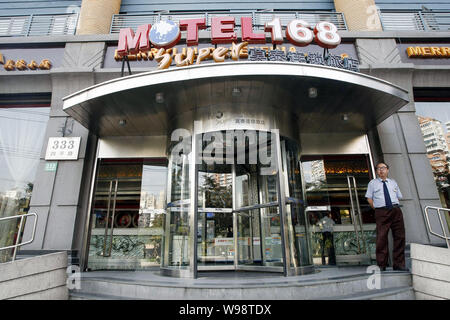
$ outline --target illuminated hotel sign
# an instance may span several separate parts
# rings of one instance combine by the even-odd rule
[[[5,59],[2,53],[0,53],[0,64],[2,64],[5,70],[9,71],[20,70],[18,71],[31,70],[35,70],[39,69],[44,70],[50,70],[50,69],[52,65],[49,59],[44,59],[39,62],[41,63],[38,63],[34,60],[32,60],[28,63],[23,59],[14,60],[10,59]]]
[[[280,19],[276,18],[265,24],[265,31],[271,33],[272,46],[252,46],[255,45],[266,44],[266,33],[254,33],[251,17],[241,17],[241,38],[239,44],[235,28],[235,17],[211,17],[211,43],[216,46],[199,44],[198,35],[199,30],[207,28],[205,18],[197,19],[180,20],[179,24],[169,20],[159,22],[153,25],[147,24],[139,26],[135,32],[130,28],[125,28],[120,30],[118,46],[114,56],[116,61],[122,60],[125,56],[130,60],[155,60],[158,64],[158,69],[167,69],[174,61],[176,66],[186,66],[200,63],[207,60],[214,60],[214,62],[223,62],[227,59],[237,60],[242,59],[247,59],[251,61],[282,61],[310,63],[326,65],[358,71],[358,62],[345,54],[338,55],[298,52],[296,48],[309,46],[313,41],[322,48],[327,49],[336,48],[341,42],[341,38],[337,32],[337,27],[329,22],[318,22],[313,29],[305,20],[293,20],[287,24],[285,34],[290,44],[276,47],[284,43],[284,39]],[[177,45],[181,38],[181,33],[184,29],[186,33],[186,47],[181,48]]]
[[[58,44],[50,46],[45,45],[39,46],[31,44],[24,44],[20,46],[12,45],[9,47],[3,46],[0,50],[0,73],[9,72],[37,72],[41,70],[47,71],[62,66],[65,48],[63,44]]]
[[[406,50],[407,54],[409,58],[450,58],[450,47],[437,47],[435,46],[431,47],[427,47],[417,46],[415,47],[408,47]]]

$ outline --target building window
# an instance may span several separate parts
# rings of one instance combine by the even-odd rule
[[[23,95],[19,96],[5,95],[0,95],[0,218],[28,213],[36,174],[50,111],[50,95]],[[12,245],[18,233],[17,227],[19,219],[0,222],[0,248]],[[3,249],[0,253],[0,262],[4,262],[9,260],[11,252]]]
[[[443,207],[450,208],[450,100],[438,94],[434,97],[429,92],[425,98],[422,90],[415,91],[415,103],[416,113],[424,139],[427,157],[430,163],[440,200]]]
[[[89,247],[88,270],[116,269],[145,269],[160,265],[163,228],[165,219],[167,170],[167,159],[151,158],[144,159],[134,158],[132,159],[99,159],[99,167],[97,175],[95,191],[91,217],[91,234]]]

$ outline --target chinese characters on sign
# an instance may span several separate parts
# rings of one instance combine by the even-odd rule
[[[38,70],[36,69],[45,70],[50,70],[52,65],[52,64],[49,59],[44,59],[39,63],[38,64],[35,60],[31,60],[29,64],[23,59],[19,59],[15,61],[11,59],[5,59],[1,52],[0,55],[0,64],[4,65],[4,69],[8,71],[21,70],[19,71],[30,70]]]
[[[359,61],[354,59],[349,58],[344,54],[339,56],[331,54],[325,55],[325,56],[319,53],[285,52],[282,50],[266,50],[258,48],[253,48],[248,51],[248,61],[271,61],[290,62],[314,64],[346,69],[352,71],[359,72]]]
[[[236,118],[235,121],[236,124],[240,124],[238,123],[245,124],[243,123],[252,124],[259,124],[264,125],[266,121],[257,119],[241,118]]]
[[[77,160],[78,158],[79,149],[80,145],[81,137],[50,137],[47,147],[46,153],[45,160]]]
[[[228,60],[269,61],[275,61],[313,64],[334,67],[359,72],[359,61],[351,58],[345,53],[338,55],[330,53],[324,54],[321,52],[300,52],[296,47],[281,45],[272,50],[272,45],[250,46],[245,42],[243,43],[235,44],[231,47],[220,47],[216,48],[212,47],[198,47],[182,48],[176,47],[165,49],[157,49],[153,48],[146,52],[141,52],[128,56],[128,61],[149,61],[156,60],[158,55],[162,55],[167,56],[167,63],[163,68],[168,68],[176,58],[177,54],[186,57],[191,53],[191,57],[187,63],[182,65],[176,64],[178,66],[183,66],[191,64],[199,64],[205,62],[222,62]],[[117,49],[113,59],[120,62],[123,58],[118,55]],[[158,54],[159,50],[163,51]]]

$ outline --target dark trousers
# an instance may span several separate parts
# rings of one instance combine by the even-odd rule
[[[334,246],[334,240],[333,233],[331,232],[322,232],[322,242],[321,246],[322,252],[322,264],[325,265],[325,249],[327,249],[328,258],[329,258],[328,264],[330,265],[334,265],[336,264],[336,260]]]
[[[405,268],[405,232],[403,216],[401,209],[398,206],[391,209],[375,209],[376,227],[377,236],[376,237],[376,257],[377,263],[380,268],[386,267],[388,263],[388,237],[389,229],[392,229],[393,241],[394,241],[393,250],[393,268]]]

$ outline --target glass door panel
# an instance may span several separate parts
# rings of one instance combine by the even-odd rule
[[[236,184],[235,188],[236,202],[235,206],[237,210],[235,214],[236,218],[237,232],[237,249],[238,255],[236,264],[245,266],[258,265],[262,265],[260,216],[260,210],[256,209],[250,210],[259,204],[258,179],[258,168],[256,164],[247,165],[245,164],[236,164],[235,167],[236,176],[235,180]]]
[[[365,196],[367,185],[371,178],[370,163],[368,155],[326,155],[322,156],[302,156],[302,164],[306,185],[305,193],[308,204],[307,210],[309,222],[312,230],[312,246],[314,263],[319,265],[334,264],[342,265],[351,264],[365,264],[370,263],[370,259],[375,257],[375,225],[374,213],[366,201]],[[362,225],[359,223],[361,217]]]
[[[92,209],[89,250],[88,269],[92,270],[113,269],[142,269],[152,266],[159,265],[161,252],[162,224],[164,209],[167,169],[163,159],[152,160],[136,159],[111,159],[109,160],[100,160]]]
[[[232,165],[220,164],[216,164],[208,165],[204,164],[199,166],[198,173],[198,198],[197,221],[198,225],[197,234],[197,261],[199,268],[215,266],[234,266],[234,249],[232,202]]]
[[[140,262],[141,267],[159,266],[161,262],[162,237],[166,211],[166,193],[167,167],[151,163],[150,161],[145,161],[143,165],[141,190],[140,199],[139,215],[135,215],[131,220],[133,227],[137,228],[137,238],[144,243],[144,251]]]
[[[264,239],[264,244],[263,265],[268,266],[283,266],[283,258],[281,229],[279,207],[277,206],[273,206],[262,209],[261,220],[262,227],[261,228],[262,239]]]
[[[302,172],[300,166],[300,157],[298,143],[284,137],[281,143],[282,150],[282,156],[283,166],[287,183],[286,197],[287,207],[287,214],[290,219],[289,233],[292,256],[293,256],[293,265],[299,267],[309,266],[312,265],[310,236],[310,230],[308,222],[303,192],[302,177]]]
[[[262,247],[260,233],[260,215],[259,210],[251,210],[243,212],[238,212],[236,216],[237,217],[238,233],[237,237],[238,241],[238,264],[243,265],[262,265]]]
[[[188,154],[180,154],[175,160],[172,153],[169,165],[169,169],[170,175],[168,181],[168,187],[169,193],[167,203],[167,209],[165,221],[162,262],[162,266],[173,269],[187,269],[189,265],[189,257],[188,252],[190,196],[190,189],[189,174],[190,170]]]
[[[247,145],[245,159],[257,159],[256,164],[243,164],[238,162],[235,166],[235,211],[237,230],[237,247],[238,253],[237,268],[256,267],[283,267],[283,256],[279,204],[278,167],[276,161],[276,153],[273,134],[265,134],[258,138],[258,146],[252,150],[259,153],[256,157],[249,154],[251,148]]]

